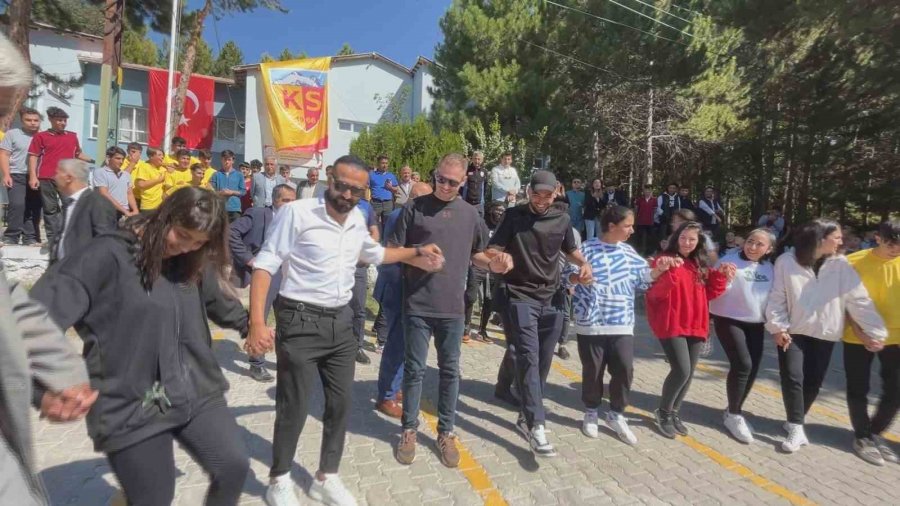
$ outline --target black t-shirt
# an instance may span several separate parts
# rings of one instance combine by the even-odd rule
[[[538,215],[532,212],[529,204],[525,204],[507,210],[502,221],[489,241],[489,246],[497,246],[513,257],[514,268],[502,277],[508,288],[510,300],[534,302],[543,305],[549,305],[559,285],[561,272],[559,258],[560,252],[567,254],[574,252],[577,248],[568,213],[562,212],[551,208],[545,215]]]
[[[413,199],[404,206],[394,231],[388,242],[394,245],[409,247],[434,243],[440,247],[445,258],[444,268],[434,274],[408,265],[404,265],[404,292],[406,314],[427,317],[450,318],[462,317],[464,313],[464,295],[471,256],[486,247],[485,225],[474,208],[459,197],[447,203],[432,194]]]
[[[485,182],[488,176],[488,173],[483,166],[476,169],[474,165],[469,165],[466,176],[465,185],[466,189],[465,194],[465,201],[473,205],[481,204],[485,187]]]

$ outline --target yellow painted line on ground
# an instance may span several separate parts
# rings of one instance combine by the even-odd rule
[[[756,473],[749,468],[736,462],[725,455],[709,447],[689,436],[678,436],[677,440],[685,444],[697,452],[707,457],[724,469],[733,473],[749,481],[760,488],[778,496],[788,501],[792,504],[802,506],[811,506],[817,504],[805,497],[790,490]],[[552,364],[552,368],[571,381],[580,383],[582,378],[580,374],[565,367],[554,361]],[[655,419],[653,414],[638,408],[630,407],[626,410],[644,417]]]
[[[849,427],[851,422],[848,415],[845,415],[825,406],[814,404],[810,409],[812,413],[835,421],[845,426]],[[758,382],[753,385],[752,392],[759,392],[770,397],[781,399],[783,398],[780,390]],[[698,364],[697,370],[701,371],[723,378],[727,378],[727,371],[723,369],[703,364]],[[900,437],[894,434],[887,432],[880,434],[886,439],[893,442],[900,443]]]
[[[225,332],[221,330],[217,330],[212,333],[212,340],[221,340],[225,338]]]
[[[460,455],[459,470],[469,482],[475,492],[481,496],[485,506],[504,506],[508,504],[499,491],[494,485],[485,468],[474,458],[469,450],[457,438],[457,445]],[[435,436],[437,435],[437,420],[435,406],[428,400],[422,397],[421,404],[421,414]]]

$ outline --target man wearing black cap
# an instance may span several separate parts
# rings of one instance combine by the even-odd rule
[[[553,304],[560,278],[560,253],[564,254],[569,261],[580,268],[579,278],[588,283],[593,279],[590,266],[577,248],[568,213],[551,207],[557,192],[557,180],[550,171],[538,170],[532,175],[528,203],[509,209],[491,239],[484,255],[492,260],[491,271],[502,274],[506,286],[495,296],[494,305],[499,305],[508,347],[499,371],[496,396],[509,399],[511,385],[514,380],[521,395],[521,407],[517,427],[528,440],[535,455],[548,457],[557,454],[546,436],[543,391],[549,371],[555,346],[563,326],[563,313]]]

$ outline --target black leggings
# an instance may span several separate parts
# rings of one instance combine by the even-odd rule
[[[595,410],[601,406],[604,387],[603,381],[605,371],[608,365],[611,376],[609,388],[610,409],[622,415],[627,406],[633,375],[633,347],[634,337],[630,335],[584,335],[578,334],[577,339],[579,356],[582,364],[582,399],[587,409]]]
[[[835,343],[808,336],[796,334],[791,334],[792,341],[786,352],[779,346],[778,353],[782,392],[788,422],[795,424],[803,424],[806,415],[819,393],[822,384],[826,375]]]
[[[688,390],[698,361],[700,352],[704,339],[696,337],[671,337],[673,338],[658,339],[671,367],[670,371],[664,381],[659,406],[660,410],[667,413],[677,413]]]
[[[178,441],[210,477],[211,482],[207,494],[205,504],[209,506],[232,506],[238,503],[249,468],[249,455],[240,430],[228,409],[225,400],[221,399],[198,412],[186,425],[161,433],[121,450],[107,454],[108,461],[122,488],[130,506],[169,506],[174,499],[176,470],[174,459],[174,441]]]
[[[749,323],[714,315],[714,326],[716,334],[723,348],[730,363],[730,367],[726,383],[729,413],[737,415],[741,414],[743,405],[752,388],[756,378],[761,361],[764,347],[764,323]]]
[[[870,417],[868,411],[868,397],[872,362],[876,354],[868,351],[862,344],[844,343],[844,354],[843,352],[847,389],[847,403],[852,424],[856,438],[870,438],[873,434],[879,435],[890,426],[900,406],[900,346],[894,345],[886,346],[877,355],[880,362],[880,375],[882,382],[882,394],[874,416]]]

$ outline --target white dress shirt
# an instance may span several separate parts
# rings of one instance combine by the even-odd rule
[[[61,260],[64,256],[64,242],[67,230],[70,228],[72,215],[79,199],[89,187],[85,187],[68,197],[72,199],[72,203],[66,207],[64,217],[64,227],[60,235],[57,251],[58,260]]]
[[[356,207],[350,212],[342,226],[327,214],[326,206],[321,199],[305,199],[286,204],[275,215],[270,234],[254,261],[254,268],[262,269],[274,275],[284,263],[284,274],[279,294],[290,299],[328,308],[336,308],[347,304],[351,299],[357,262],[378,265],[383,262],[385,249],[371,237],[362,212]]]

